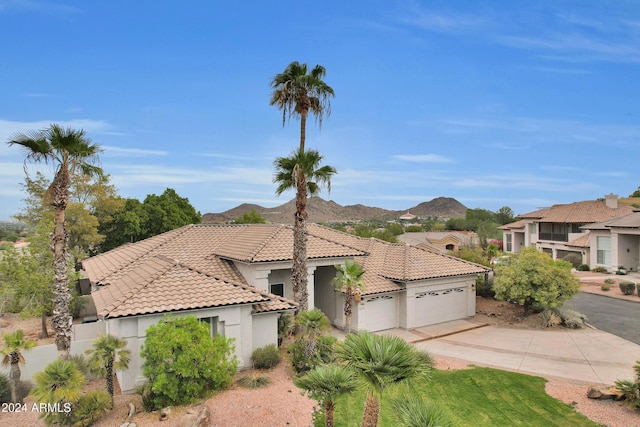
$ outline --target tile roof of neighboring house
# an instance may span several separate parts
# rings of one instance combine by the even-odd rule
[[[292,260],[293,234],[291,226],[273,225],[224,225],[204,224],[187,226],[143,241],[123,246],[84,261],[83,266],[91,283],[99,288],[92,293],[99,317],[117,317],[238,304],[252,304],[254,312],[277,311],[292,309],[296,307],[292,301],[261,291],[248,285],[233,261],[251,263]],[[455,258],[402,244],[392,244],[371,238],[361,238],[318,225],[309,223],[307,251],[310,259],[354,258],[363,265],[366,271],[364,279],[367,286],[364,295],[405,289],[400,282],[432,278],[483,273],[487,268]]]
[[[566,243],[567,246],[580,247],[585,248],[589,248],[590,246],[590,233],[588,232],[583,235],[573,240]]]
[[[500,226],[499,225],[498,229],[506,230],[511,229],[521,229],[525,227],[526,223],[524,220],[519,220],[514,222]]]
[[[616,227],[627,228],[640,228],[640,212],[634,212],[628,215],[605,223],[607,227],[611,227],[618,228]]]
[[[620,205],[616,208],[608,208],[605,201],[595,200],[591,201],[586,201],[576,202],[569,204],[559,204],[543,209],[519,216],[520,218],[537,220],[537,222],[558,223],[574,223],[583,224],[599,222],[621,217],[632,213],[634,207],[626,205]],[[508,224],[504,227],[512,225]]]

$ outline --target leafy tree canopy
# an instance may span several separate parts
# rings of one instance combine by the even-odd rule
[[[240,217],[236,218],[234,222],[237,224],[265,224],[267,220],[254,209],[249,212],[243,213]]]
[[[525,309],[533,308],[542,310],[556,308],[569,299],[578,292],[580,287],[579,282],[571,273],[569,263],[560,264],[553,261],[549,255],[532,247],[526,247],[515,257],[509,265],[502,265],[496,268],[494,287],[497,299],[507,299],[514,300],[524,305]]]

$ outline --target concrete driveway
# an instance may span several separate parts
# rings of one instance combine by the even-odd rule
[[[409,330],[395,329],[379,332],[378,334],[396,335],[435,356],[450,358],[481,366],[485,366],[567,381],[609,386],[619,379],[633,380],[635,363],[640,357],[640,345],[631,342],[608,333],[590,328],[579,330],[560,329],[556,330],[535,330],[500,328],[481,325],[465,320],[456,321]]]

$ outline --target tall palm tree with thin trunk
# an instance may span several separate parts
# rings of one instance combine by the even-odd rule
[[[72,327],[72,317],[70,312],[71,294],[69,287],[68,268],[69,258],[68,247],[69,235],[65,223],[65,211],[70,199],[70,177],[79,172],[85,175],[103,177],[102,169],[96,165],[101,149],[87,138],[84,131],[65,128],[57,124],[52,124],[49,128],[24,134],[18,134],[8,141],[9,146],[18,145],[25,150],[25,162],[52,164],[55,169],[54,178],[45,195],[46,202],[54,208],[54,229],[52,234],[53,266],[55,278],[53,292],[53,310],[52,323],[56,336],[55,340],[59,357],[66,360],[70,351]]]
[[[365,272],[361,265],[355,262],[346,261],[344,267],[340,265],[336,265],[335,267],[338,273],[335,279],[336,289],[344,293],[345,302],[344,303],[345,327],[347,333],[351,333],[351,324],[352,308],[354,297],[358,303],[361,293],[365,288],[365,284],[362,278],[364,276]]]
[[[334,427],[334,416],[336,400],[343,395],[354,392],[357,388],[357,381],[354,372],[342,366],[336,365],[320,365],[308,373],[304,376],[294,380],[294,384],[298,387],[308,392],[309,396],[324,406],[325,416],[325,427]]]
[[[24,334],[22,330],[18,330],[12,333],[7,333],[2,336],[5,342],[5,349],[1,351],[4,355],[2,362],[3,367],[4,366],[10,365],[10,371],[9,375],[10,383],[11,400],[15,403],[20,403],[21,398],[18,394],[18,385],[21,377],[21,373],[19,365],[25,363],[25,359],[22,353],[27,350],[35,346],[36,344],[33,340],[25,339]]]
[[[345,341],[338,346],[336,353],[346,366],[354,370],[367,387],[367,394],[361,427],[377,427],[380,409],[380,400],[388,387],[402,383],[409,380],[427,376],[432,365],[432,361],[426,353],[419,351],[402,339],[396,336],[378,335],[363,331],[356,334],[350,334],[346,336]]]
[[[306,127],[307,115],[311,113],[320,127],[322,126],[323,118],[330,115],[330,98],[334,96],[334,90],[322,80],[326,74],[326,70],[322,65],[317,65],[309,71],[307,65],[294,61],[289,64],[283,72],[274,76],[271,82],[272,94],[270,105],[274,105],[283,111],[283,127],[290,116],[300,116],[300,151],[305,151]]]
[[[306,245],[307,241],[306,230],[306,223],[307,215],[306,208],[308,196],[317,194],[324,184],[330,192],[331,178],[336,172],[335,168],[327,165],[320,166],[323,156],[316,150],[305,151],[299,150],[293,152],[291,156],[277,158],[274,162],[275,171],[274,182],[278,184],[276,191],[277,196],[289,189],[296,188],[296,210],[294,218],[294,236],[292,278],[294,299],[299,305],[297,313],[308,310],[307,269],[306,265],[307,261]]]
[[[113,406],[114,388],[114,375],[115,371],[127,369],[130,361],[131,351],[126,348],[127,341],[112,335],[108,334],[99,336],[93,343],[93,348],[86,351],[89,356],[88,362],[92,372],[98,375],[106,378],[106,388],[111,398],[111,402]]]

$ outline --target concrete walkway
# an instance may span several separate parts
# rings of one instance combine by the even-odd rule
[[[640,358],[640,346],[611,334],[593,329],[571,330],[567,329],[553,330],[534,330],[501,328],[480,325],[464,320],[460,320],[406,331],[399,329],[384,331],[379,333],[399,336],[434,355],[463,361],[480,366],[486,366],[540,376],[550,379],[559,379],[598,385],[613,385],[617,379],[633,379],[635,362]]]

